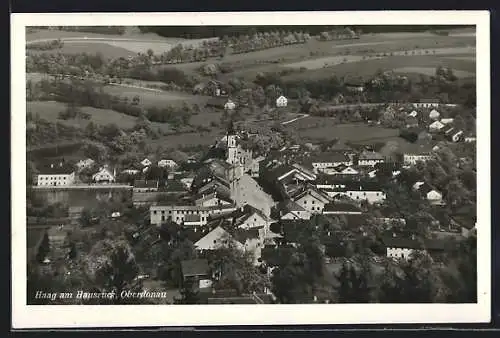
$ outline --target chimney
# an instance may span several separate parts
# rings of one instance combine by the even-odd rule
[[[394,234],[391,236],[396,237],[396,233],[392,233]]]

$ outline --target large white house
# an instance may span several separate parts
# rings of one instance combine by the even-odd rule
[[[379,163],[384,163],[384,156],[377,152],[371,151],[363,151],[359,156],[358,161],[358,165],[361,166],[374,166]]]
[[[315,188],[311,187],[307,187],[307,188],[291,196],[291,199],[297,204],[302,207],[306,210],[314,214],[317,214],[322,212],[325,205],[331,201],[328,196]]]
[[[318,156],[313,157],[309,162],[311,163],[314,173],[324,172],[326,168],[327,169],[336,167],[340,165],[350,166],[354,165],[351,159],[348,155],[340,152],[334,152],[332,153],[324,153]]]
[[[276,99],[276,106],[279,107],[285,107],[287,106],[287,102],[288,102],[287,98],[283,96],[281,96]]]
[[[150,207],[150,220],[151,224],[160,225],[168,221],[174,222],[178,224],[183,224],[184,220],[187,215],[200,215],[200,224],[203,225],[207,224],[209,216],[229,213],[235,210],[235,206],[231,204],[232,205],[225,205],[206,207],[189,205],[191,206],[169,205],[156,205]]]
[[[60,163],[56,165],[52,164],[51,165],[40,168],[39,173],[37,176],[37,186],[59,186],[70,185],[74,183],[75,179],[75,174],[74,170],[71,166]]]
[[[172,169],[176,168],[178,166],[176,162],[171,159],[163,159],[159,161],[158,160],[157,166],[158,164],[158,167],[164,168],[166,167]]]

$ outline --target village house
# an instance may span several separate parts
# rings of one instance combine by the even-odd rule
[[[417,103],[413,103],[413,107],[418,109],[419,108],[436,108],[440,106],[439,100],[433,99],[422,99]]]
[[[250,205],[246,204],[233,212],[227,216],[223,216],[231,221],[233,227],[244,229],[263,229],[265,234],[268,230],[269,224],[271,223],[271,219],[260,210]]]
[[[376,182],[358,182],[354,181],[346,182],[341,182],[329,180],[324,180],[316,182],[316,187],[322,191],[331,198],[336,198],[344,196],[355,201],[360,202],[365,201],[371,204],[378,203],[382,203],[386,198],[386,194]]]
[[[329,197],[324,193],[318,190],[312,186],[308,186],[301,190],[303,191],[298,191],[289,198],[296,203],[313,214],[318,214],[322,212],[325,205],[330,202]]]
[[[98,183],[113,183],[115,180],[115,175],[112,173],[110,171],[107,167],[102,167],[101,169],[92,176],[92,181]]]
[[[40,167],[39,172],[37,176],[37,186],[65,186],[74,184],[75,180],[75,172],[72,166],[61,162],[57,165],[52,164]]]
[[[171,159],[163,159],[159,161],[158,160],[157,166],[161,168],[165,168],[174,169],[178,167],[178,164],[174,161]]]
[[[157,180],[135,180],[134,182],[133,189],[133,193],[156,192],[159,188],[159,181]]]
[[[205,207],[211,207],[225,205],[229,205],[233,204],[233,202],[228,195],[224,193],[221,189],[217,189],[215,188],[210,191],[200,194],[194,198],[195,205]]]
[[[93,159],[89,158],[86,158],[88,159],[78,161],[76,165],[76,166],[78,170],[79,171],[92,168],[94,166],[95,162]]]
[[[212,281],[208,261],[205,259],[196,259],[192,260],[185,260],[181,261],[182,281],[182,285],[193,285],[196,290],[203,291],[212,287]]]
[[[441,205],[443,202],[442,195],[443,194],[425,182],[421,181],[417,181],[413,186],[413,190],[417,191],[433,205]]]
[[[384,156],[377,152],[373,151],[364,151],[359,155],[358,160],[358,165],[361,166],[372,166],[372,167],[379,163],[384,163],[385,159],[384,160]]]
[[[310,158],[307,162],[311,164],[314,173],[316,174],[325,171],[326,169],[333,168],[339,165],[352,166],[353,164],[352,160],[347,154],[340,152],[333,152],[331,153],[323,153],[314,157]]]
[[[212,215],[230,213],[237,208],[233,205],[224,205],[208,207],[205,207],[193,205],[158,205],[150,206],[150,223],[159,226],[168,221],[174,222],[178,224],[183,224],[184,220],[187,215],[199,215],[201,218],[200,224],[203,225],[207,224],[209,215]]]
[[[323,173],[327,175],[335,175],[338,177],[353,177],[351,176],[359,175],[359,171],[355,169],[351,166],[346,166],[345,164],[341,164],[332,168],[326,168],[322,170],[322,174]]]
[[[276,100],[276,107],[286,107],[288,102],[287,98],[283,96],[279,96]]]
[[[405,236],[397,236],[395,233],[391,236],[386,235],[381,239],[386,249],[386,257],[390,258],[407,260],[411,259],[413,254],[417,252],[433,254],[434,253],[439,253],[444,251],[444,242],[440,240],[430,240],[432,239],[419,240],[413,235],[409,238]]]
[[[196,242],[194,244],[195,248],[200,251],[209,251],[216,250],[222,247],[232,246],[240,250],[243,250],[243,245],[232,237],[230,233],[221,226],[217,226]]]
[[[429,125],[429,131],[433,132],[437,132],[441,130],[445,127],[445,125],[439,121],[435,121]]]
[[[144,159],[144,160],[140,162],[143,167],[148,167],[153,163],[147,158]]]
[[[291,200],[286,200],[281,202],[277,205],[277,209],[279,213],[279,218],[283,220],[298,220],[296,219],[308,220],[312,217],[312,213],[293,201]]]
[[[438,120],[440,116],[440,114],[437,110],[433,109],[429,114],[429,118],[433,120]]]

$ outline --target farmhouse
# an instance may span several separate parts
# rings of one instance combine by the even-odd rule
[[[281,96],[276,99],[276,107],[286,107],[288,102],[287,98],[283,96]]]
[[[291,196],[292,201],[293,201],[307,210],[314,214],[321,213],[323,209],[325,204],[327,204],[330,200],[327,195],[322,192],[311,186],[309,186],[296,192]]]
[[[385,236],[381,239],[386,249],[386,257],[391,258],[409,260],[415,252],[438,253],[444,251],[444,242],[440,240],[433,240],[429,239],[423,240],[416,239],[415,236],[407,237],[401,237],[394,234],[391,236]]]
[[[429,118],[433,120],[438,120],[440,116],[440,114],[437,110],[433,109],[429,114]]]
[[[244,246],[238,241],[233,238],[228,231],[226,231],[222,226],[218,226],[196,242],[195,245],[196,249],[202,251],[208,251],[215,250],[222,247],[226,247],[230,245],[234,246],[238,249],[243,250]]]
[[[61,162],[57,165],[52,164],[45,166],[41,167],[37,176],[37,186],[57,186],[72,185],[75,180],[75,173],[73,167],[62,162]]]
[[[270,218],[264,214],[264,213],[250,205],[246,204],[233,212],[226,217],[232,221],[233,227],[244,229],[253,229],[257,228],[262,229],[267,232],[270,222]]]
[[[417,191],[433,205],[441,205],[443,202],[441,193],[425,182],[419,181],[413,185],[413,189]]]
[[[345,153],[339,152],[332,152],[328,153],[323,153],[319,155],[313,157],[308,160],[308,163],[310,163],[313,169],[313,172],[316,174],[320,172],[324,172],[324,170],[336,167],[340,165],[350,166],[354,165],[352,161]]]
[[[110,172],[108,168],[104,167],[92,176],[92,180],[97,183],[111,183],[115,181],[115,177],[113,173]]]
[[[373,151],[364,151],[359,155],[358,160],[358,165],[361,166],[372,166],[372,167],[379,163],[384,163],[384,156],[377,152]]]
[[[429,125],[429,129],[431,132],[435,132],[440,131],[443,127],[444,129],[445,125],[439,121],[435,121]]]
[[[201,218],[201,225],[207,224],[209,215],[229,213],[236,209],[234,205],[225,205],[209,207],[204,207],[192,205],[186,205],[182,206],[178,205],[155,205],[150,207],[150,223],[158,226],[167,221],[171,221],[179,224],[183,224],[185,216],[190,215],[199,215]]]
[[[287,220],[297,220],[295,219],[309,220],[311,217],[311,212],[305,209],[301,206],[291,200],[285,200],[287,201],[280,202],[277,206],[280,215],[280,219]]]

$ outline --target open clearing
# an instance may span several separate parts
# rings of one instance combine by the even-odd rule
[[[64,44],[62,48],[54,50],[47,51],[37,50],[29,50],[30,53],[37,54],[64,53],[62,54],[79,54],[83,53],[94,54],[100,53],[102,55],[107,58],[115,58],[133,56],[137,54],[132,52],[131,51],[117,46],[113,46],[109,44],[102,42],[97,42],[97,41],[93,43],[77,42],[69,44]]]
[[[393,69],[394,72],[399,73],[412,73],[423,74],[428,76],[432,76],[435,75],[436,70],[435,68],[425,67],[403,67],[399,68]],[[459,78],[466,78],[474,76],[474,73],[465,71],[457,70],[453,70],[453,74]]]
[[[27,101],[27,112],[38,113],[40,117],[51,122],[59,122],[66,125],[78,128],[85,128],[90,121],[98,125],[115,124],[120,128],[125,129],[132,128],[138,120],[134,117],[108,109],[101,109],[90,107],[79,107],[83,112],[91,115],[90,120],[78,119],[62,120],[58,118],[58,114],[66,109],[66,105],[62,102],[50,101]],[[164,123],[152,122],[152,127],[160,129],[163,132],[172,131],[168,123]]]
[[[334,119],[330,118],[316,117],[306,117],[288,125],[287,126],[302,139],[313,140],[329,140],[338,139],[342,141],[359,142],[366,140],[376,140],[381,142],[385,139],[395,137],[399,135],[399,131],[396,129],[391,129],[378,126],[369,126],[363,123],[341,124],[336,124]]]
[[[325,68],[315,69],[290,74],[282,77],[283,81],[309,80],[314,79],[327,78],[333,76],[341,77],[344,76],[356,76],[367,77],[372,76],[379,68],[383,71],[390,71],[394,69],[406,67],[414,67],[435,68],[439,66],[449,67],[456,71],[463,71],[475,74],[476,68],[475,62],[464,60],[459,60],[433,55],[421,55],[415,56],[391,56],[384,58],[369,59],[356,62],[348,62]]]
[[[81,107],[82,111],[91,115],[91,119],[87,120],[79,119],[62,120],[58,118],[58,114],[66,109],[66,105],[64,103],[53,101],[27,101],[27,111],[30,112],[39,114],[41,118],[45,119],[52,122],[59,122],[74,127],[84,127],[91,121],[97,124],[102,125],[113,123],[117,124],[121,128],[130,128],[134,126],[136,122],[136,118],[108,109],[99,109],[91,107]]]
[[[110,85],[103,87],[104,91],[112,95],[125,96],[132,100],[134,96],[138,95],[140,98],[140,105],[147,107],[156,107],[161,108],[167,105],[181,105],[185,103],[192,104],[204,105],[209,98],[208,96],[192,95],[186,93],[170,91],[154,91],[142,88],[117,86]]]

